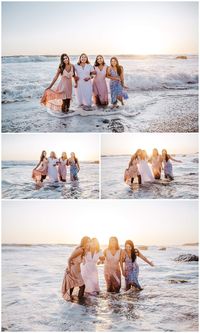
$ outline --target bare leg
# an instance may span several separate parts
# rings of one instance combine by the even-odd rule
[[[84,296],[85,286],[84,284],[83,286],[79,287],[79,291],[78,296],[79,299],[83,297]]]

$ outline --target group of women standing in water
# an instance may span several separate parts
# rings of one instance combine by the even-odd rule
[[[57,158],[55,152],[51,152],[49,157],[47,157],[47,155],[46,151],[42,151],[40,158],[40,159],[37,165],[33,170],[32,174],[32,178],[35,180],[37,185],[41,186],[43,181],[48,177],[49,181],[53,183],[59,181],[66,182],[67,172],[67,168],[69,165],[70,169],[70,180],[73,181],[78,180],[78,172],[80,171],[80,167],[79,162],[74,152],[70,153],[70,158],[68,158],[66,152],[63,152],[60,158]]]
[[[173,169],[171,161],[175,161],[176,162],[181,163],[182,161],[174,159],[171,155],[168,154],[166,149],[162,149],[162,154],[159,154],[158,149],[154,148],[151,156],[148,158],[146,151],[141,149],[138,149],[135,154],[132,155],[127,169],[125,170],[124,179],[125,182],[131,181],[132,184],[137,177],[139,185],[147,182],[152,182],[161,178],[162,168],[164,171],[164,175],[165,179],[172,180],[174,179],[173,173]],[[148,163],[152,164],[150,169],[150,167]]]
[[[106,78],[110,79],[110,88],[112,108],[114,109],[118,107],[118,102],[119,100],[123,106],[123,100],[128,98],[126,90],[127,88],[124,84],[124,71],[117,58],[113,56],[110,60],[110,66],[107,66],[102,55],[98,55],[93,66],[90,63],[87,55],[83,53],[80,56],[76,65],[71,64],[69,56],[65,53],[61,55],[59,67],[56,74],[51,83],[46,89],[40,103],[56,111],[68,112],[70,107],[70,102],[72,98],[72,77],[74,80],[74,85],[79,106],[88,111],[92,110],[92,97],[95,104],[98,106],[104,107],[108,105],[108,90],[106,80]],[[55,83],[61,75],[61,79],[56,89],[52,89]]]
[[[103,251],[100,250],[100,246],[98,240],[95,238],[90,238],[86,236],[82,238],[80,245],[72,252],[69,258],[62,285],[62,295],[65,300],[69,300],[73,299],[73,291],[75,287],[79,287],[78,297],[82,298],[85,293],[92,295],[98,295],[100,291],[97,264],[104,264],[104,275],[107,288],[107,292],[112,292],[119,293],[121,288],[121,275],[125,277],[126,291],[134,287],[138,290],[142,290],[142,289],[138,280],[139,268],[137,261],[137,256],[153,267],[154,266],[153,262],[148,260],[139,250],[135,248],[133,243],[130,239],[125,242],[125,248],[121,249],[118,242],[118,240],[115,236],[110,238],[108,247]]]

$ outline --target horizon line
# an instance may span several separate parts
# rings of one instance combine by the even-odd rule
[[[139,53],[115,53],[115,55],[120,56],[157,56],[174,55],[172,56],[179,55],[188,55],[193,56],[193,55],[197,56],[199,55],[198,51],[197,53],[187,53],[181,52],[179,53],[157,53],[153,54],[149,53],[145,54]],[[44,56],[49,57],[47,56],[52,56],[56,57],[61,55],[59,54],[22,54],[4,55],[2,54],[1,58],[2,57],[12,57],[29,56]],[[68,55],[75,56],[79,56],[79,53],[75,54],[70,54]],[[86,54],[89,56],[96,56],[96,52],[95,54]],[[111,54],[106,54],[103,56],[112,56],[113,54],[113,53]]]

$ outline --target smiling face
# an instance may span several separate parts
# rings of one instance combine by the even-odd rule
[[[67,65],[69,64],[69,60],[68,56],[64,56],[63,59],[64,64]]]
[[[98,56],[96,60],[99,65],[102,65],[104,62],[104,60],[102,56]]]
[[[112,58],[110,64],[111,62],[111,66],[116,67],[117,66],[117,62],[115,58]]]
[[[130,244],[126,244],[125,246],[125,250],[128,252],[131,252],[132,248]]]
[[[82,54],[80,58],[80,62],[83,64],[85,64],[88,60],[87,56],[84,54]]]

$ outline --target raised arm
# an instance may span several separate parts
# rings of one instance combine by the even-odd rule
[[[173,158],[172,158],[171,154],[169,157],[172,161],[180,163],[182,163],[182,161],[181,160],[177,160]]]
[[[51,83],[46,89],[51,89],[51,88],[57,80],[60,74],[61,73],[59,67],[57,71],[57,72],[53,79]]]
[[[139,250],[138,253],[138,257],[139,257],[144,261],[151,266],[154,266],[153,262],[148,260]]]

